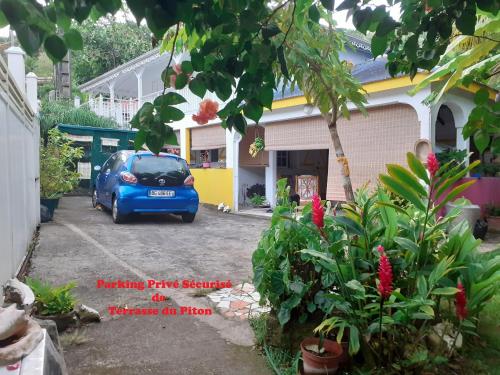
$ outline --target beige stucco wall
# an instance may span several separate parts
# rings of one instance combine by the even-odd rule
[[[357,189],[367,182],[375,183],[380,173],[384,172],[386,163],[398,163],[405,164],[407,151],[413,151],[415,143],[419,138],[420,126],[416,112],[410,105],[397,104],[372,108],[368,109],[368,116],[364,116],[359,112],[352,112],[350,120],[339,119],[338,129],[346,157],[348,157],[353,187]],[[329,149],[328,177],[326,198],[330,200],[346,200],[341,183],[339,166],[337,162],[327,125],[321,117],[311,117],[273,123],[266,125],[265,141],[267,150],[288,150]]]

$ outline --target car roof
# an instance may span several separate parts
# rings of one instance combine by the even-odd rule
[[[117,152],[119,155],[119,153],[124,154],[128,157],[126,158],[137,156],[156,156],[167,157],[171,157],[184,160],[179,156],[175,154],[167,153],[160,152],[159,154],[155,154],[150,151],[137,151],[137,152],[133,150],[122,150]]]

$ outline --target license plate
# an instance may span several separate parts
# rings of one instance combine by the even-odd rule
[[[154,197],[174,197],[175,195],[175,191],[169,190],[150,190],[149,192],[149,196]]]

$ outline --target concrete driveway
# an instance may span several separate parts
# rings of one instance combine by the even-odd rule
[[[150,308],[189,306],[200,308],[209,308],[206,297],[195,297],[193,289],[161,289],[157,291],[169,297],[168,302],[153,303],[150,297],[158,290],[117,289],[97,289],[97,280],[142,282],[149,279],[162,280],[231,281],[232,285],[251,280],[251,256],[261,233],[268,225],[267,220],[225,214],[206,208],[201,208],[193,224],[184,224],[176,217],[140,217],[120,226],[113,224],[109,213],[92,209],[89,197],[64,197],[52,223],[42,224],[38,249],[34,252],[30,276],[59,284],[74,280],[79,284],[75,291],[79,301],[98,310],[104,319],[101,323],[91,325],[65,340],[65,358],[71,374],[269,374],[264,359],[252,348],[253,335],[247,322],[228,320],[215,312],[210,316],[189,315],[177,316],[110,316],[108,306]]]

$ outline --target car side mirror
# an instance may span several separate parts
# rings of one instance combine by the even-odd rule
[[[101,170],[101,166],[99,165],[95,165],[94,167],[94,171],[100,171]]]

